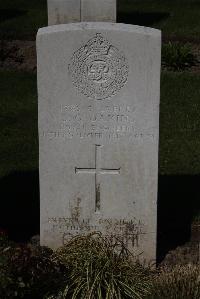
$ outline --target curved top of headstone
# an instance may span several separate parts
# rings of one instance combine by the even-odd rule
[[[99,29],[103,30],[124,31],[132,32],[138,34],[161,36],[161,32],[160,30],[148,27],[119,23],[91,22],[82,22],[80,23],[74,23],[66,24],[56,25],[40,28],[38,32],[38,35],[55,33],[58,32],[66,31],[81,30],[87,30],[85,29],[91,30],[95,30]]]

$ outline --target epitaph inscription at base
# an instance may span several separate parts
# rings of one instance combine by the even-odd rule
[[[148,261],[155,260],[156,254],[156,239],[158,156],[159,110],[160,62],[161,39],[159,30],[120,24],[90,23],[78,23],[44,28],[39,31],[37,38],[38,68],[39,117],[40,175],[41,225],[41,244],[54,248],[64,245],[73,236],[95,232],[100,232],[113,241],[117,240],[124,243],[132,253]]]

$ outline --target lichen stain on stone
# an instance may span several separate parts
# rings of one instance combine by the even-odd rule
[[[80,219],[81,210],[80,206],[81,200],[81,198],[77,198],[77,201],[76,206],[72,207],[71,210],[71,216],[72,220],[78,222],[79,217]]]
[[[96,187],[96,211],[100,211],[100,184],[97,184]]]
[[[56,24],[60,24],[61,23],[60,19],[60,15],[59,10],[58,8],[55,8]]]

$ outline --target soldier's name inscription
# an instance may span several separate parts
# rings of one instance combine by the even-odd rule
[[[134,105],[113,105],[101,104],[96,106],[95,108],[91,105],[78,104],[76,105],[62,105],[58,108],[60,117],[59,118],[59,123],[56,124],[56,129],[45,131],[43,131],[42,137],[45,137],[51,140],[55,138],[67,139],[71,139],[75,137],[79,137],[81,139],[105,139],[118,139],[122,137],[127,137],[131,140],[132,139],[136,139],[149,138],[153,140],[155,136],[152,132],[154,130],[145,129],[147,130],[142,130],[137,128],[136,117],[135,118],[136,108]]]

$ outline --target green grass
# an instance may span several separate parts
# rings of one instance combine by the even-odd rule
[[[199,90],[200,82],[200,76],[186,72],[182,73],[163,72],[161,79],[161,95],[160,118],[160,174],[200,174],[200,118],[200,88]]]
[[[118,5],[118,11],[121,12],[130,14],[134,12],[143,13],[147,13],[143,18],[143,23],[147,23],[148,13],[150,13],[155,14],[155,21],[152,20],[148,25],[162,30],[163,34],[171,37],[184,38],[190,38],[199,39],[200,29],[200,1],[196,0],[147,0],[142,1],[140,0],[119,0]],[[169,14],[169,16],[160,20],[156,20],[156,14],[158,14],[163,13]],[[132,22],[134,25],[134,16]],[[141,17],[142,20],[142,14]]]
[[[199,277],[200,265],[195,265],[189,264],[187,265],[177,265],[169,268],[165,267],[158,270],[153,280],[153,285],[152,294],[147,298],[152,299],[200,299],[200,282]]]
[[[160,165],[159,169],[161,174],[200,174],[200,113],[200,92],[199,88],[200,84],[200,75],[194,75],[187,72],[181,73],[163,72],[161,80],[161,95],[160,128]],[[0,117],[0,125],[1,129],[0,134],[0,154],[0,177],[16,170],[22,171],[27,170],[32,170],[38,168],[38,151],[37,128],[37,102],[36,75],[27,73],[0,71],[1,88]]]
[[[178,39],[192,39],[199,40],[200,32],[200,1],[196,0],[122,0],[118,0],[118,12],[119,20],[123,14],[123,22],[139,25],[145,25],[161,29],[164,35],[170,37],[174,37]],[[47,25],[47,0],[0,0],[0,38],[30,39],[34,39],[38,28],[42,27]],[[15,10],[24,11],[24,14],[11,18],[8,18]],[[162,18],[162,14],[165,15],[167,16]]]
[[[0,21],[1,19],[0,26],[0,38],[11,39],[23,39],[34,40],[37,32],[38,28],[42,27],[47,26],[47,0],[5,0],[7,1],[0,0],[0,12],[1,16]],[[16,14],[16,17],[9,17]]]
[[[0,79],[1,83],[0,92],[1,96],[0,107],[0,152],[0,177],[4,176],[9,173],[15,170],[24,171],[38,168],[38,149],[37,126],[37,106],[36,83],[36,75],[25,73],[5,72],[0,72]]]
[[[63,266],[63,269],[67,269],[68,275],[64,287],[59,290],[62,291],[47,298],[48,299],[55,299],[59,298],[66,299],[70,298],[77,299],[137,299],[147,298],[145,297],[151,293],[152,285],[150,275],[152,272],[149,268],[145,268],[137,262],[129,252],[119,247],[119,242],[116,240],[109,240],[109,238],[104,238],[98,233],[85,236],[78,236],[56,251],[53,258],[54,262]]]

